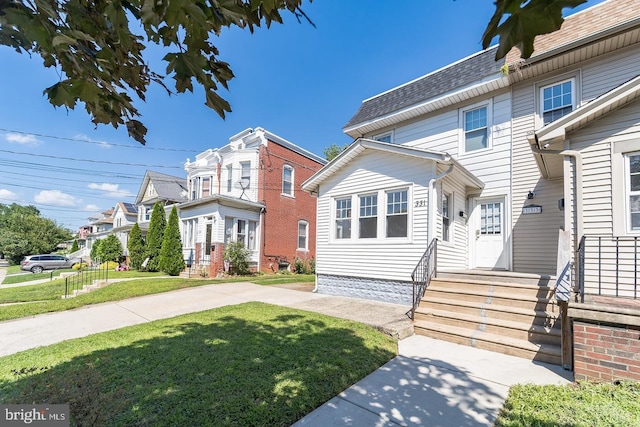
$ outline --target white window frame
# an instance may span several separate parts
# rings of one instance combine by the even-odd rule
[[[309,225],[308,221],[304,220],[298,220],[297,245],[297,251],[308,251],[309,241]],[[301,237],[304,238],[304,245],[300,245],[300,241]],[[301,233],[301,226],[305,227],[304,228],[304,234]]]
[[[366,193],[358,195],[358,213],[357,218],[358,230],[358,239],[363,239],[368,240],[377,239],[379,235],[379,231],[378,229],[380,221],[379,220],[379,195],[377,191],[372,193]],[[361,232],[361,223],[360,221],[364,218],[375,218],[376,220],[375,236],[369,237],[362,237]],[[362,202],[362,198],[366,198],[368,197],[375,197],[375,205],[371,205],[363,206]],[[375,207],[375,214],[369,215],[362,215],[362,210]]]
[[[350,241],[353,237],[353,223],[354,217],[353,212],[353,200],[352,196],[344,196],[340,197],[336,197],[332,199],[332,209],[333,213],[332,218],[332,235],[334,240],[339,241]],[[338,213],[338,201],[349,201],[350,207],[340,208],[341,210],[346,209],[350,209],[350,216],[348,217],[350,225],[349,232],[349,237],[338,237],[338,220],[347,220],[347,217],[342,217],[338,218],[337,211]]]
[[[539,120],[541,126],[545,126],[544,117],[544,113],[548,110],[545,110],[544,105],[544,90],[550,88],[561,85],[568,82],[571,83],[571,111],[574,111],[577,107],[577,99],[576,95],[577,91],[576,78],[574,77],[570,77],[559,80],[546,84],[539,86],[538,93],[539,106],[538,110]],[[547,111],[553,111],[553,109]],[[552,123],[552,121],[546,124]],[[556,108],[556,110],[560,108]]]
[[[226,167],[227,177],[227,191],[228,193],[232,192],[233,188],[233,165],[229,163]]]
[[[493,119],[493,104],[492,99],[473,104],[460,109],[459,112],[459,151],[461,155],[468,154],[474,154],[488,151],[493,149],[492,133]],[[466,135],[467,131],[465,130],[466,114],[473,111],[481,109],[482,108],[486,108],[486,140],[487,142],[485,147],[468,151],[466,149]]]
[[[292,165],[284,164],[282,170],[282,193],[280,194],[290,197],[294,197],[294,169]],[[287,171],[290,171],[290,181],[288,181],[284,178]],[[285,183],[289,183],[290,187],[290,191],[288,193],[285,189]]]
[[[385,207],[384,214],[384,238],[387,240],[394,240],[401,239],[406,240],[410,238],[411,234],[411,208],[412,206],[409,188],[404,186],[403,188],[387,189],[384,192]],[[391,216],[398,216],[401,215],[406,215],[406,236],[389,236],[388,218]],[[389,195],[393,193],[397,193],[400,192],[406,192],[406,212],[402,213],[388,213],[389,207]]]
[[[250,160],[245,162],[240,162],[241,171],[240,180],[241,182],[245,180],[246,179],[247,184],[245,188],[242,189],[244,190],[248,190],[251,186],[251,164]]]
[[[631,170],[630,161],[631,157],[640,157],[640,152],[633,152],[631,153],[625,153],[624,156],[625,185],[624,189],[625,195],[625,208],[626,230],[628,234],[640,234],[640,227],[634,229],[632,226],[632,215],[630,198],[633,196],[640,196],[640,190],[631,190]],[[640,171],[634,174],[640,175]],[[634,213],[640,215],[640,211]]]
[[[390,131],[389,131],[372,136],[371,139],[381,142],[388,143],[394,143],[394,131],[392,130]],[[383,140],[388,138],[388,141]]]
[[[447,243],[452,244],[454,239],[453,226],[455,221],[453,216],[454,194],[443,189],[441,192],[440,203],[441,226],[442,228],[441,232],[442,234],[442,241]],[[446,216],[445,213],[445,197],[446,199]]]

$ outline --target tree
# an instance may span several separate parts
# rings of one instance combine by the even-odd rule
[[[101,258],[100,249],[101,244],[102,240],[98,239],[93,242],[90,252],[90,258],[93,260],[97,260]]]
[[[51,104],[72,109],[81,101],[95,124],[125,125],[131,137],[144,145],[147,129],[137,118],[141,116],[134,104],[133,95],[144,102],[147,89],[153,81],[171,93],[164,81],[169,77],[173,78],[176,93],[193,92],[193,80],[204,88],[206,105],[214,110],[223,118],[232,108],[218,93],[218,85],[228,90],[228,83],[234,76],[229,64],[218,59],[219,51],[212,42],[213,36],[218,36],[223,28],[236,26],[253,32],[256,27],[284,22],[280,12],[290,11],[298,20],[303,17],[310,22],[300,7],[302,0],[161,1],[144,0],[114,1],[63,0],[13,1],[0,0],[0,43],[14,49],[19,53],[37,54],[41,56],[45,67],[54,67],[61,71],[61,80],[44,90]],[[150,68],[145,42],[165,47],[165,75]],[[139,27],[143,35],[134,33]]]
[[[127,246],[129,253],[129,258],[132,269],[140,270],[142,264],[144,260],[146,252],[146,246],[138,223],[135,223],[133,226],[129,235],[129,238]]]
[[[14,203],[10,205],[0,204],[0,253],[17,265],[25,255],[49,253],[55,250],[58,244],[71,239],[73,233],[57,224],[52,220],[40,216],[40,212],[34,206],[22,206]]]
[[[532,0],[528,1],[518,0],[495,0],[496,10],[482,36],[482,43],[483,49],[489,47],[496,36],[499,40],[499,45],[496,54],[496,60],[503,58],[515,46],[519,48],[523,59],[529,58],[534,50],[534,40],[536,36],[553,32],[559,29],[563,23],[562,8],[574,8],[588,0]]]
[[[104,239],[102,241],[99,247],[99,253],[101,261],[104,262],[113,261],[118,262],[122,258],[123,254],[123,249],[122,245],[120,241],[114,234],[110,234]]]
[[[146,256],[149,260],[146,267],[148,271],[154,272],[159,270],[158,269],[159,258],[163,240],[164,232],[166,225],[166,214],[163,207],[160,202],[156,202],[152,211],[146,240],[147,246]]]
[[[327,161],[331,161],[332,160],[340,154],[340,153],[348,148],[350,144],[346,144],[342,146],[340,146],[336,144],[332,144],[330,145],[324,149],[323,154],[324,154]]]
[[[173,206],[165,229],[159,260],[159,269],[170,276],[176,276],[185,268],[185,264],[183,256],[182,245],[180,235],[178,215],[176,207]]]
[[[78,244],[77,239],[74,239],[70,252],[71,253],[77,252],[79,249],[79,248]]]
[[[249,249],[244,246],[243,242],[238,241],[234,242],[231,242],[226,245],[224,252],[224,260],[228,261],[232,272],[236,274],[241,275],[245,275],[249,274],[249,259],[251,252]]]

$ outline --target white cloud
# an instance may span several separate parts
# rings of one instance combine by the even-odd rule
[[[17,201],[20,197],[15,193],[9,190],[5,189],[0,189],[0,202],[13,201]]]
[[[78,199],[59,190],[43,190],[34,196],[34,200],[38,203],[56,206],[76,206],[82,201]]]
[[[93,143],[95,143],[100,146],[104,148],[112,148],[111,144],[105,141],[94,140],[83,134],[79,134],[75,136],[75,139],[78,139]]]
[[[43,143],[33,135],[29,134],[7,133],[4,138],[9,142],[15,143],[31,147],[35,147],[40,145]]]
[[[104,191],[106,196],[117,198],[124,198],[132,196],[132,193],[127,190],[119,188],[119,184],[101,183],[102,184],[92,183],[88,185],[89,189]]]
[[[82,209],[85,211],[93,212],[98,211],[100,211],[100,207],[94,204],[88,204]]]

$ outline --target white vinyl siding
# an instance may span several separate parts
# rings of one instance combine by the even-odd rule
[[[428,184],[430,179],[435,176],[435,168],[433,162],[395,155],[365,152],[325,182],[320,188],[317,209],[317,239],[316,247],[317,259],[316,270],[318,274],[325,274],[395,280],[409,281],[411,273],[427,245],[427,229],[428,209],[426,204],[420,207],[414,207],[415,201],[428,201]],[[347,198],[357,204],[359,195],[378,194],[378,238],[357,239],[357,231],[352,231],[351,239],[335,239],[335,200]],[[386,192],[407,189],[407,207],[409,211],[407,238],[385,238],[384,232],[386,213]],[[353,205],[353,217],[358,213]],[[354,227],[359,227],[354,217]]]

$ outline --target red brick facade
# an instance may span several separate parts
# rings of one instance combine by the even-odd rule
[[[619,325],[615,326],[599,323],[590,323],[575,319],[573,324],[574,346],[574,370],[575,380],[589,380],[603,382],[608,382],[616,380],[629,380],[640,381],[640,327]]]
[[[295,257],[307,260],[315,257],[316,235],[316,199],[301,189],[301,184],[319,170],[323,165],[270,140],[267,146],[260,146],[260,162],[258,166],[259,184],[258,200],[267,206],[262,219],[262,233],[261,240],[262,244],[260,265],[263,272],[274,272],[288,264],[293,265]],[[283,169],[286,164],[293,168],[293,197],[282,194],[283,184]],[[298,226],[300,220],[307,223],[307,250],[298,250]]]

